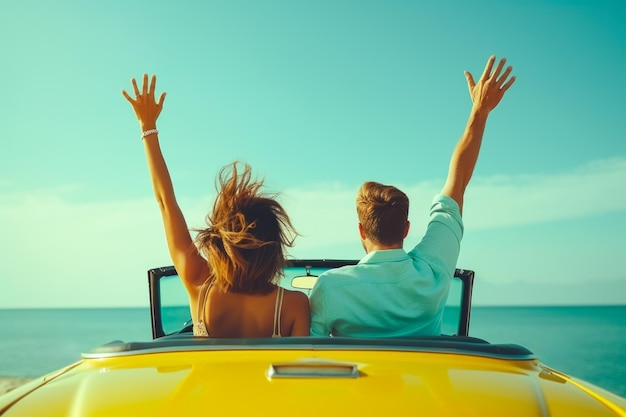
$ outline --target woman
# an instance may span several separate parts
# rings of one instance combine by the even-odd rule
[[[198,231],[194,244],[185,220],[176,200],[170,176],[159,145],[156,122],[164,104],[165,92],[155,101],[156,75],[148,82],[148,76],[144,73],[141,93],[135,79],[130,80],[136,97],[132,99],[126,91],[121,92],[133,108],[140,124],[148,166],[156,199],[160,208],[165,229],[168,247],[172,260],[189,294],[191,312],[194,323],[194,335],[218,337],[246,337],[309,336],[309,299],[301,292],[284,290],[276,285],[275,280],[282,272],[285,261],[285,249],[292,246],[296,234],[288,216],[282,207],[275,199],[260,192],[263,182],[252,180],[250,167],[246,164],[240,174],[237,162],[222,168],[218,176],[217,196],[212,212],[207,215],[207,228]]]

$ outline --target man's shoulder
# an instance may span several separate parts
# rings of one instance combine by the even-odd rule
[[[319,275],[316,285],[342,285],[346,283],[354,282],[353,280],[359,277],[359,264],[355,265],[348,265],[328,270]]]
[[[347,265],[335,268],[330,269],[325,271],[319,275],[319,278],[333,277],[345,277],[352,276],[358,266],[358,264],[354,265]]]

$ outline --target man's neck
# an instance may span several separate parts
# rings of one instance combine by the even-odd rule
[[[377,244],[370,242],[365,242],[364,246],[366,253],[383,250],[402,249],[403,249],[403,245],[402,243],[394,245],[387,245]]]

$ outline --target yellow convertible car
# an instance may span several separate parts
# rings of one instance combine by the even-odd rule
[[[317,338],[311,337],[264,339],[217,339],[193,337],[186,294],[173,266],[149,270],[153,340],[138,342],[114,341],[82,355],[82,360],[58,371],[32,381],[0,397],[0,416],[192,416],[196,415],[239,416],[350,416],[354,415],[429,416],[626,416],[626,399],[545,366],[531,351],[519,345],[491,343],[468,335],[474,272],[466,270],[457,270],[444,317],[443,336],[406,339]],[[307,292],[320,271],[355,262],[336,260],[293,260],[287,268],[281,285]]]

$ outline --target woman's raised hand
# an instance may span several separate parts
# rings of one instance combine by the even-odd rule
[[[123,89],[122,94],[132,106],[138,120],[141,128],[143,132],[156,128],[156,121],[162,109],[166,93],[162,93],[156,102],[155,97],[156,75],[152,76],[150,83],[148,83],[148,74],[143,75],[142,89],[140,93],[135,78],[130,79],[135,95],[135,99],[131,98],[129,94]]]

